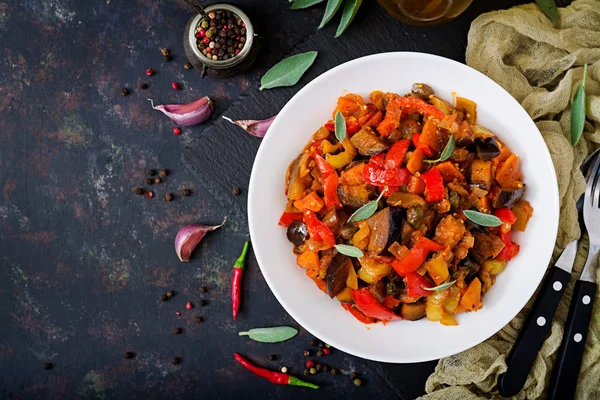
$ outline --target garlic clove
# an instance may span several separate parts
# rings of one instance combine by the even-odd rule
[[[247,132],[252,135],[261,138],[263,138],[274,120],[276,116],[263,120],[239,120],[235,121],[225,116],[221,117],[226,120],[235,125],[239,126]]]
[[[213,104],[209,97],[206,96],[186,104],[168,104],[155,106],[152,99],[147,99],[151,102],[153,109],[158,110],[162,112],[178,125],[183,126],[190,126],[200,124],[209,119],[213,111]]]
[[[226,221],[226,217],[220,225],[211,226],[199,224],[194,224],[188,225],[179,230],[175,239],[175,248],[178,258],[183,262],[188,262],[193,251],[208,232],[213,231],[223,226]]]

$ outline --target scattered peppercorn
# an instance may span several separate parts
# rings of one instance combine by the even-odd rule
[[[205,321],[204,320],[201,316],[196,316],[195,318],[195,322],[197,323],[201,323]]]
[[[165,63],[166,62],[170,62],[172,59],[171,55],[168,55],[164,56]]]
[[[201,306],[203,307],[207,305],[209,303],[205,300],[201,300],[200,303]]]
[[[326,345],[325,343],[326,348],[330,348],[331,346],[331,345],[327,343]]]
[[[314,368],[310,368],[310,374],[316,374],[317,370]]]
[[[193,67],[191,63],[188,62],[184,64],[184,69],[188,70],[192,68]]]
[[[173,331],[174,334],[178,335],[182,333],[183,332],[182,328],[174,328]]]
[[[318,341],[317,339],[313,339],[310,341],[310,345],[314,347],[318,346]]]
[[[149,185],[153,184],[153,180],[151,178],[147,178],[146,180],[145,178],[145,184]]]
[[[193,304],[191,302],[187,302],[185,307],[186,307],[187,310],[191,310],[193,308]]]
[[[180,90],[180,84],[176,82],[172,82],[172,84],[171,85],[174,90]]]
[[[319,350],[316,352],[317,357],[318,356],[319,357],[323,356],[323,351]]]
[[[162,177],[163,175],[163,177],[168,175],[168,170],[166,169],[161,169],[159,172]]]
[[[355,386],[360,386],[362,385],[362,381],[359,379],[354,379],[354,381],[353,382]]]
[[[182,192],[183,196],[187,197],[191,195],[191,190],[187,189],[184,189]]]
[[[205,57],[215,61],[227,60],[233,57],[241,51],[244,47],[246,42],[246,30],[245,25],[239,16],[227,10],[219,10],[214,13],[215,17],[202,20],[196,27],[196,31],[195,36],[197,40],[196,44],[198,48]]]
[[[160,177],[156,177],[154,180],[154,183],[159,184],[163,182],[161,178]]]
[[[167,295],[162,295],[160,298],[161,301],[167,301],[169,299]]]
[[[303,354],[305,357],[309,357],[310,356],[310,352],[309,350],[305,350]]]
[[[325,348],[322,350],[324,355],[329,355],[331,352],[332,351],[328,348]]]
[[[153,76],[155,72],[154,71],[153,69],[149,68],[147,69],[146,70],[146,75],[149,76]]]
[[[167,193],[166,195],[165,193],[164,199],[167,201],[172,201],[173,199],[173,195],[169,193]]]
[[[138,187],[134,189],[134,193],[137,195],[143,195],[145,191],[144,190],[144,189]]]
[[[284,367],[281,368],[281,372],[283,373],[287,373],[288,372],[288,368],[284,366]]]
[[[309,369],[304,369],[303,373],[305,374],[303,375],[309,375]]]
[[[204,287],[204,286],[200,288],[200,292],[203,293],[207,293],[208,291],[207,287]]]
[[[178,357],[173,357],[171,361],[173,365],[177,365],[181,363],[181,359]]]
[[[241,191],[238,187],[234,187],[232,191],[233,195],[236,196],[240,195],[241,193]]]
[[[152,198],[154,197],[154,193],[151,191],[147,191],[149,192],[145,192],[147,193],[145,194],[147,198]]]
[[[272,355],[268,355],[270,356],[268,357],[270,361],[275,361],[277,360],[277,356],[274,354],[270,354]]]
[[[147,88],[149,87],[148,84],[144,83],[140,83],[139,88],[143,90],[149,89]]]
[[[44,363],[43,367],[45,370],[49,370],[53,368],[53,364],[51,363]]]
[[[172,291],[168,291],[167,290],[166,295],[168,298],[172,298],[174,296],[174,292]]]
[[[314,367],[314,361],[312,360],[307,360],[305,363],[306,368],[310,368]]]
[[[337,373],[336,369],[332,368],[330,372],[331,372],[332,375],[336,375]]]
[[[150,176],[155,176],[156,174],[156,170],[150,169],[145,172]]]
[[[356,373],[352,372],[354,373],[350,373],[350,377],[351,379],[355,379],[356,377]]]
[[[126,88],[122,88],[120,92],[122,96],[125,96],[129,94],[129,90]]]
[[[318,363],[317,365],[316,363],[316,370],[318,371],[322,370],[322,366],[323,368],[322,364]]]
[[[181,317],[182,313],[179,311],[177,311],[176,314],[177,317]]]
[[[329,367],[327,365],[323,365],[323,372],[327,372],[329,371]]]
[[[132,359],[136,356],[135,355],[133,352],[127,351],[129,352],[125,352],[123,356],[126,359]]]
[[[181,129],[178,127],[174,127],[173,129],[173,133],[176,135],[180,135],[181,133]]]
[[[319,342],[318,347],[323,348],[325,345],[323,342]]]
[[[170,53],[169,49],[165,48],[163,48],[161,49],[161,53],[163,56],[167,56],[171,54]]]

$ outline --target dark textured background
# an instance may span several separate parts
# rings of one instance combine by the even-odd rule
[[[335,351],[323,360],[347,374],[356,369],[366,384],[356,389],[348,376],[315,375],[309,379],[324,386],[317,393],[298,388],[275,387],[243,370],[231,356],[235,350],[268,367],[287,366],[293,374],[302,375],[304,358],[302,353],[311,337],[304,331],[292,341],[272,345],[258,344],[236,336],[236,332],[252,327],[294,323],[272,296],[251,256],[245,274],[242,313],[235,324],[231,319],[229,298],[231,266],[247,237],[245,217],[230,207],[228,182],[202,187],[181,162],[181,147],[192,148],[218,117],[272,65],[315,30],[323,11],[323,6],[303,11],[290,11],[286,0],[236,1],[251,17],[266,41],[257,64],[242,76],[222,81],[200,78],[197,71],[184,71],[182,31],[192,11],[183,1],[127,0],[78,1],[74,0],[0,1],[0,266],[0,398],[19,399],[123,398],[140,399],[178,398],[225,399],[236,395],[242,398],[365,398],[370,397],[411,399],[423,393],[425,380],[436,363],[397,365],[373,363]],[[368,36],[394,29],[397,42],[388,49],[428,52],[463,61],[469,23],[480,13],[517,4],[520,0],[479,1],[455,21],[435,28],[411,28],[386,17],[382,26],[371,26],[373,19],[383,17],[375,1],[366,1],[348,33],[338,39],[342,47],[351,47],[355,35]],[[209,94],[217,106],[211,124],[185,129],[180,137],[172,135],[172,122],[149,106],[148,97],[159,103],[186,102]],[[219,223],[225,215],[230,216],[225,227],[206,236],[190,264],[179,263],[173,250],[173,239],[180,226],[193,222]],[[147,168],[168,168],[171,172],[162,185],[154,185],[155,199],[134,196],[131,189],[141,185]],[[193,196],[168,203],[161,199],[165,192],[179,193],[184,188],[193,188]],[[225,159],[206,165],[203,174],[218,176]],[[208,300],[208,306],[185,311],[185,301],[199,302],[200,298]],[[174,60],[164,64],[159,48],[170,47]],[[157,299],[167,290],[176,290],[176,296],[165,304]],[[236,173],[229,183],[244,188],[248,184]],[[243,103],[237,103],[230,116],[242,118]],[[171,81],[181,82],[183,90],[175,93],[170,87]],[[229,134],[256,142],[239,131],[230,128]],[[136,352],[135,360],[123,360],[124,351]],[[173,367],[171,357],[180,355],[184,363]],[[153,67],[158,73],[149,79],[143,71]],[[147,91],[136,89],[140,81],[151,84]],[[133,93],[122,98],[119,88],[128,87]],[[183,327],[184,335],[172,335],[173,327]],[[192,319],[201,314],[206,321],[198,326]],[[200,296],[199,287],[209,286],[208,294]],[[43,370],[45,362],[54,363],[54,370]],[[271,353],[278,354],[278,361],[266,361]],[[341,59],[354,58],[345,52]],[[244,203],[245,189],[238,202]]]

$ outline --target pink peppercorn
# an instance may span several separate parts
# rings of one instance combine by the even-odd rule
[[[210,40],[210,38],[206,37],[204,37],[202,41],[204,44],[209,44]]]
[[[173,133],[176,135],[180,135],[181,133],[181,129],[178,127],[174,127],[173,129]]]
[[[240,53],[240,49],[239,48],[235,50],[235,54],[239,54]]]
[[[178,311],[176,313],[177,318],[178,317],[180,317],[182,313]]]
[[[322,349],[323,353],[323,354],[328,355],[332,352],[331,351],[329,348],[324,348]]]
[[[154,74],[154,70],[150,68],[146,69],[146,75],[149,76],[153,76]]]
[[[187,302],[186,304],[186,308],[187,310],[191,310],[193,308],[193,304],[191,302]]]
[[[199,31],[195,33],[195,37],[199,39],[203,37],[204,35],[201,34],[200,31]]]
[[[206,33],[207,32],[203,29],[202,29],[197,33],[199,33],[201,37],[205,37]]]
[[[306,368],[308,368],[309,369],[314,367],[314,361],[312,360],[307,360],[305,364]]]
[[[179,83],[175,82],[171,82],[173,83],[171,85],[174,90],[180,90],[180,86]]]
[[[210,54],[212,51],[213,50],[209,47],[205,49],[208,54]]]

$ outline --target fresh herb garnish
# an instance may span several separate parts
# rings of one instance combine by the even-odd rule
[[[342,4],[344,0],[328,0],[324,14],[321,22],[318,28],[319,29],[323,28],[332,18],[337,12]]]
[[[481,226],[488,227],[496,227],[501,225],[502,221],[497,217],[493,215],[479,212],[472,210],[464,210],[463,212],[466,217],[473,222]]]
[[[309,51],[309,52],[298,54],[287,58],[281,61],[268,70],[262,78],[260,90],[286,86],[292,86],[296,84],[307,70],[313,63],[316,58],[318,53],[315,51]]]
[[[430,291],[438,291],[446,289],[452,286],[456,281],[455,279],[454,281],[448,282],[432,288],[429,288],[422,286],[422,289]]]
[[[553,21],[555,21],[558,17],[558,13],[557,8],[555,2],[555,0],[535,0],[538,5],[546,15],[549,18]]]
[[[585,94],[585,84],[588,64],[586,63],[584,67],[582,80],[578,87],[574,97],[571,112],[570,129],[572,146],[576,145],[580,139],[583,131],[586,113]]]
[[[342,244],[336,244],[335,247],[339,253],[346,255],[346,256],[359,258],[364,256],[364,253],[359,249],[353,246]]]
[[[292,327],[286,326],[282,326],[278,327],[258,328],[251,329],[245,332],[239,332],[238,335],[241,336],[249,336],[253,340],[260,342],[267,343],[273,343],[285,341],[294,337],[298,332],[298,330]]]
[[[325,0],[290,0],[291,3],[292,1],[291,9],[302,9],[307,8],[320,3],[324,1]]]
[[[335,116],[335,135],[339,142],[343,142],[346,138],[346,122],[344,118],[344,117],[340,111],[338,111]]]
[[[452,133],[447,144],[443,150],[440,156],[437,160],[425,160],[422,162],[429,163],[436,163],[444,161],[448,159],[452,154],[454,150],[455,146],[455,137],[454,133]]]
[[[346,0],[342,13],[342,17],[339,25],[334,38],[341,36],[351,23],[359,9],[362,3],[362,0]]]
[[[387,191],[387,185],[383,191],[380,194],[377,199],[369,202],[358,209],[351,215],[347,222],[348,223],[358,222],[359,221],[364,220],[372,216],[377,210],[378,204],[382,197],[384,192]]]

